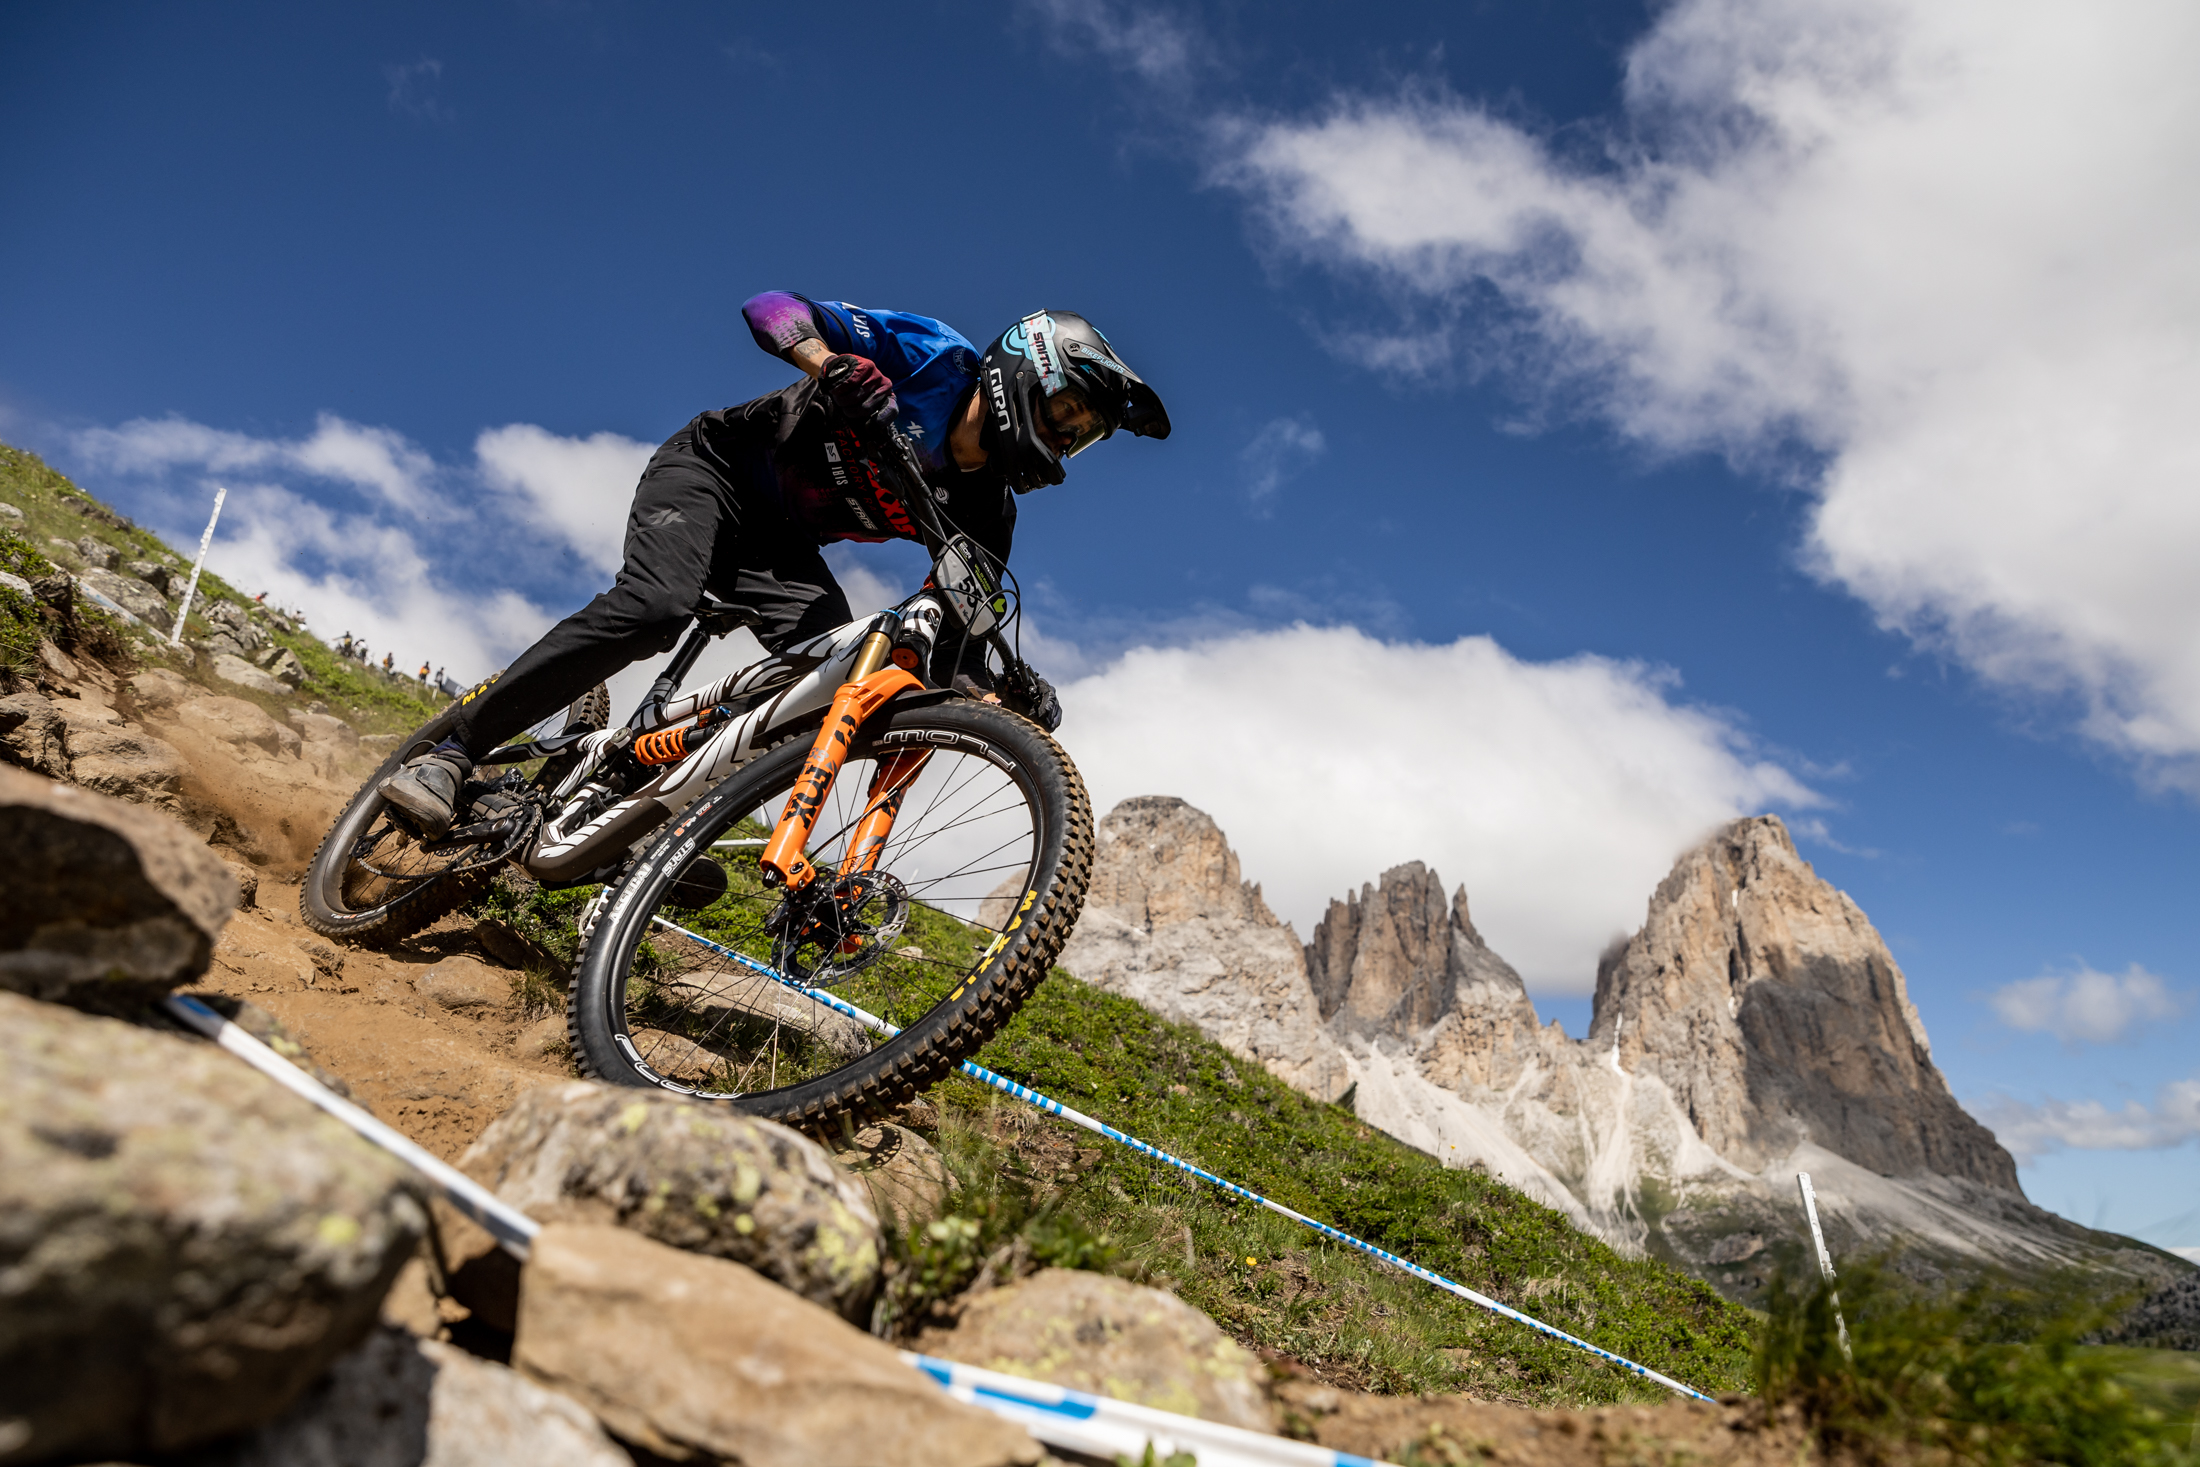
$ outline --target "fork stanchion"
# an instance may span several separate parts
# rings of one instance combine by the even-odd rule
[[[1709,1402],[1713,1398],[1677,1380],[1536,1319],[1399,1256],[1212,1173],[968,1060],[960,1065],[962,1073],[1031,1106],[1201,1180],[1233,1196],[1258,1205],[1481,1308],[1567,1344],[1683,1396]],[[651,920],[763,977],[794,990],[887,1038],[899,1033],[900,1029],[825,990],[804,984],[759,961],[658,915]]]

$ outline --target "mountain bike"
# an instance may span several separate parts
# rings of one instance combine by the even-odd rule
[[[479,759],[450,832],[434,840],[408,828],[377,792],[382,780],[448,734],[463,699],[408,737],[350,802],[314,855],[300,895],[305,924],[329,937],[387,945],[415,933],[479,894],[509,865],[550,889],[601,884],[579,919],[582,945],[568,999],[568,1035],[582,1072],[615,1084],[660,1087],[814,1130],[839,1117],[883,1116],[959,1064],[1005,1023],[1043,978],[1082,911],[1095,839],[1089,799],[1073,762],[1044,728],[1013,710],[1043,688],[1017,653],[1020,599],[1001,565],[945,521],[908,441],[895,431],[866,465],[907,510],[933,560],[925,586],[909,598],[686,693],[678,690],[711,640],[749,622],[743,610],[707,596],[672,659],[629,719],[614,728],[602,685],[571,707],[560,732],[527,734]]]

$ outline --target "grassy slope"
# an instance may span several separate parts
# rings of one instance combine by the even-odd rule
[[[287,708],[320,699],[366,734],[409,732],[434,714],[443,703],[407,679],[384,679],[342,659],[309,632],[286,633],[276,630],[254,603],[209,569],[202,574],[185,638],[203,638],[212,630],[196,609],[221,599],[245,609],[274,641],[294,651],[308,677],[293,697],[262,695],[206,676],[199,678],[223,693],[263,704],[279,718]],[[0,499],[24,511],[25,520],[0,523],[0,531],[13,531],[23,542],[0,541],[0,566],[28,577],[51,570],[48,560],[62,555],[49,541],[50,536],[73,542],[88,535],[121,549],[125,560],[162,560],[187,577],[191,559],[117,515],[32,454],[0,442]],[[19,644],[27,636],[35,653],[35,611],[0,592],[0,666],[24,663]],[[147,628],[121,628],[126,639],[141,657],[164,657],[161,638]],[[195,667],[179,668],[196,677]]]
[[[1705,1285],[1654,1261],[1625,1259],[1547,1208],[1480,1172],[1454,1170],[1358,1122],[1349,1112],[1310,1100],[1196,1033],[1058,971],[978,1061],[1222,1176],[1608,1348],[1711,1392],[1744,1388],[1749,1376],[1752,1317]],[[1157,1275],[1245,1343],[1297,1359],[1337,1383],[1386,1392],[1449,1390],[1555,1406],[1665,1396],[1662,1390],[1321,1238],[1307,1229],[1057,1121],[1010,1120],[1021,1107],[960,1076],[937,1090],[950,1151],[1004,1151],[1048,1210],[1111,1242],[1127,1271]]]
[[[1207,1312],[1243,1343],[1297,1360],[1333,1383],[1382,1392],[1467,1391],[1488,1398],[1554,1405],[1665,1398],[1663,1390],[1478,1309],[1280,1218],[957,1076],[934,1088],[935,1137],[964,1184],[955,1216],[938,1237],[903,1240],[899,1333],[916,1328],[929,1304],[953,1299],[989,1257],[1100,1268],[1162,1283]],[[1336,1108],[1310,1100],[1198,1034],[1057,970],[977,1061],[1229,1179],[1711,1393],[1747,1387],[1753,1317],[1706,1286],[1656,1261],[1626,1259],[1572,1228],[1564,1217],[1479,1172],[1448,1170]],[[571,962],[571,919],[591,888],[549,893],[504,882],[476,904]],[[904,935],[947,974],[977,957],[972,929],[918,906]],[[845,997],[905,1022],[912,1017],[871,969],[838,986]],[[709,930],[709,913],[688,920]]]

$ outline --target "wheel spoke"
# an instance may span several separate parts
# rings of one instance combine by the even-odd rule
[[[800,770],[790,750],[767,757],[772,775],[737,774],[701,823],[684,827],[682,849],[702,852],[726,873],[726,892],[700,911],[674,907],[669,857],[645,859],[629,881],[645,882],[639,903],[621,917],[611,946],[584,966],[584,995],[578,1012],[593,1071],[640,1061],[628,1081],[667,1084],[767,1114],[827,1076],[913,1062],[901,1041],[875,1035],[834,1007],[843,1001],[896,1029],[908,1029],[979,980],[1004,982],[1010,963],[994,933],[973,923],[998,890],[1045,879],[1039,866],[1053,820],[1038,794],[1045,747],[983,745],[966,731],[1008,723],[1006,716],[946,710],[938,717],[959,732],[955,743],[903,744],[852,753],[833,784],[804,854],[820,874],[808,890],[792,898],[763,881],[760,849]],[[887,797],[899,805],[874,867],[841,869],[858,826]],[[873,790],[884,762],[913,747],[930,754],[885,789]],[[833,994],[831,1004],[809,996],[804,987]],[[925,1065],[940,1063],[937,1047],[925,1051]]]

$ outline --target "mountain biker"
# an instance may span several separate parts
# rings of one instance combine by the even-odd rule
[[[746,301],[742,312],[759,346],[802,370],[803,379],[773,395],[696,417],[657,450],[638,483],[626,530],[624,561],[612,588],[554,627],[504,671],[464,695],[450,737],[382,783],[383,797],[431,839],[447,832],[474,759],[555,712],[622,667],[672,648],[705,591],[756,613],[758,640],[775,653],[850,621],[853,612],[818,550],[829,542],[919,538],[898,498],[865,457],[897,426],[911,441],[948,521],[1005,563],[1021,494],[1064,480],[1063,461],[1120,429],[1159,439],[1171,431],[1161,400],[1082,316],[1039,311],[1017,321],[984,351],[937,319],[770,291]],[[1042,680],[1031,715],[1050,730],[1059,723],[1059,704]]]

